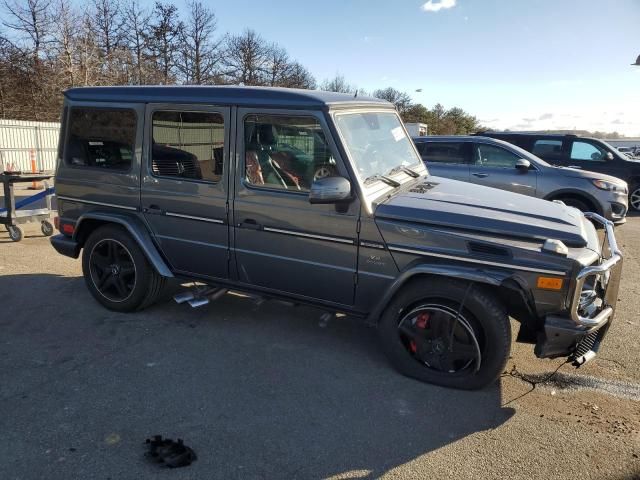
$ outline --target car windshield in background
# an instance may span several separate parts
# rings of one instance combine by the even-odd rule
[[[357,174],[364,183],[370,183],[379,180],[394,187],[398,183],[386,177],[401,172],[414,177],[412,169],[421,167],[421,160],[417,155],[410,139],[406,134],[399,118],[395,112],[362,112],[360,113],[341,113],[336,115],[335,119],[337,127],[344,140],[345,145],[354,164]]]

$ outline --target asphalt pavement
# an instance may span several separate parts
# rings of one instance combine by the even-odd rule
[[[638,343],[640,216],[615,230],[626,254],[618,314],[597,360],[577,371],[560,360],[535,360],[531,345],[515,345],[507,370],[499,382],[482,391],[466,392],[435,387],[399,376],[388,364],[379,347],[374,329],[347,317],[323,323],[320,310],[294,307],[271,301],[258,305],[242,295],[229,295],[198,309],[176,304],[168,298],[143,312],[122,315],[105,310],[90,297],[81,275],[80,262],[56,254],[35,223],[25,226],[25,240],[16,244],[0,229],[0,479],[165,479],[472,478],[548,479],[553,478],[640,479],[640,347]],[[145,439],[157,434],[182,439],[199,457],[188,467],[167,470],[145,458]],[[559,366],[558,376],[540,383]]]

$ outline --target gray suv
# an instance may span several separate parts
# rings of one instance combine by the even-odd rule
[[[99,87],[70,89],[65,94],[56,181],[60,234],[50,239],[57,252],[75,258],[81,256],[86,286],[96,300],[109,309],[128,313],[153,304],[169,278],[209,285],[175,298],[197,305],[232,290],[258,296],[314,305],[327,311],[366,319],[377,324],[382,348],[399,372],[424,381],[457,388],[479,388],[495,380],[502,373],[511,348],[510,315],[520,323],[518,341],[534,343],[538,357],[569,357],[577,366],[593,358],[613,318],[622,264],[611,222],[594,213],[587,216],[605,227],[604,245],[591,222],[575,208],[494,189],[429,175],[392,104],[382,100],[316,91],[231,87]]]
[[[595,212],[618,224],[625,223],[628,209],[628,190],[627,183],[617,178],[601,173],[571,168],[553,166],[536,156],[519,147],[505,141],[479,136],[431,136],[413,138],[418,150],[432,174],[510,191],[549,200],[559,200],[584,212]]]

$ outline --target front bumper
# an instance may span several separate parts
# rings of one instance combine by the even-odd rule
[[[535,351],[537,357],[548,358],[568,356],[576,366],[580,366],[594,357],[613,319],[618,293],[623,260],[622,253],[618,248],[614,233],[614,226],[612,222],[594,213],[585,213],[586,217],[603,225],[605,232],[605,240],[599,263],[585,267],[578,272],[570,301],[569,316],[549,316],[545,318],[544,329],[539,336]]]

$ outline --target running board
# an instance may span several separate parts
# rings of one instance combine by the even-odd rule
[[[218,299],[228,292],[228,289],[224,288],[208,288],[210,289],[197,290],[189,292],[184,292],[174,295],[174,301],[179,304],[188,303],[193,309],[207,304]]]

